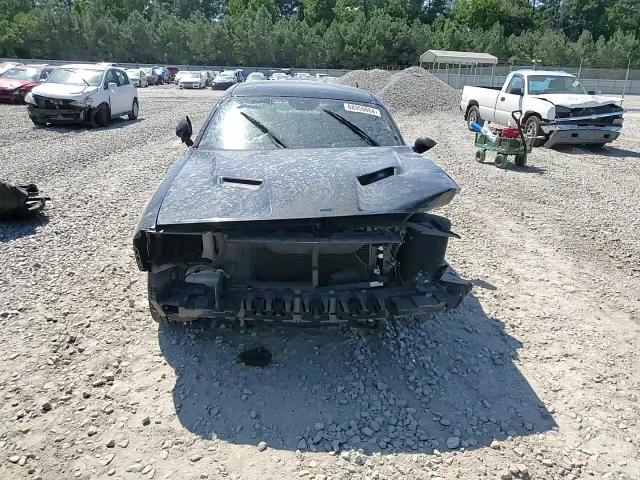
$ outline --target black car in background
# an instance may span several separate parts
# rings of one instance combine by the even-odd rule
[[[222,72],[218,73],[211,83],[211,87],[213,90],[220,89],[226,89],[238,83],[244,82],[245,78],[241,70],[227,70]]]

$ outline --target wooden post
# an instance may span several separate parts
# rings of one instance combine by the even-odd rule
[[[622,97],[623,101],[625,96],[626,90],[626,88],[628,80],[630,68],[630,65],[631,57],[629,57],[627,69],[626,73],[625,82],[623,88]]]

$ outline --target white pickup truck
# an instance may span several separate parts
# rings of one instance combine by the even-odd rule
[[[589,144],[601,146],[618,138],[622,128],[624,110],[619,99],[595,95],[588,91],[575,76],[561,71],[521,70],[512,72],[507,76],[503,87],[482,87],[464,86],[460,105],[467,123],[489,121],[508,126],[515,126],[511,113],[518,110],[522,111],[521,120],[526,137],[535,138],[535,144],[543,143],[548,147],[560,144]]]

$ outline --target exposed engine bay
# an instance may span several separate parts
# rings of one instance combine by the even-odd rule
[[[444,257],[449,237],[453,236],[448,219],[420,212],[405,221],[402,216],[384,216],[350,219],[316,219],[310,222],[265,222],[250,229],[232,226],[204,232],[173,229],[135,239],[150,245],[149,256],[137,258],[142,270],[149,268],[149,294],[154,314],[171,321],[186,321],[200,317],[244,320],[248,318],[281,323],[333,323],[368,320],[412,313],[443,311],[456,307],[470,290],[468,282],[442,279],[447,267]]]

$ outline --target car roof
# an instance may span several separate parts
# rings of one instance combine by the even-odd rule
[[[564,76],[573,77],[573,75],[564,71],[542,70],[525,69],[521,69],[513,72],[514,73],[518,73],[532,75],[551,75]]]
[[[120,68],[118,67],[114,67],[109,65],[99,64],[66,64],[61,66],[61,68],[71,68],[93,70],[97,70],[101,71],[105,70],[109,68]]]
[[[338,84],[326,84],[313,81],[300,81],[296,82],[286,81],[259,81],[261,82],[242,83],[238,84],[231,89],[230,96],[241,97],[261,96],[264,97],[279,97],[321,98],[368,103],[379,103],[375,97],[367,92],[356,88]]]

